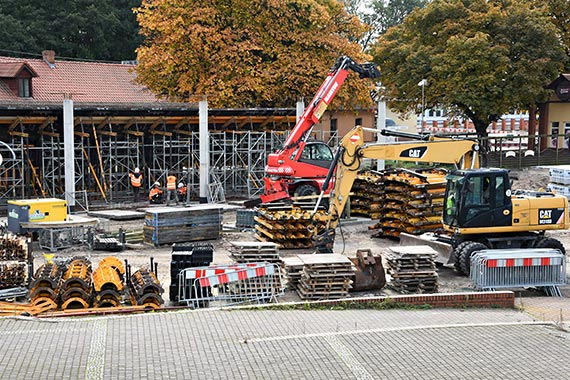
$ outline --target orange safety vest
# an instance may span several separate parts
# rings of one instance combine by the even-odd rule
[[[167,177],[167,190],[176,190],[176,176],[172,175],[171,175]]]
[[[138,173],[132,174],[134,173],[130,173],[129,175],[130,177],[131,183],[133,187],[141,187],[142,182],[142,178],[143,178],[142,174]]]
[[[153,200],[152,199],[155,194],[161,194],[162,192],[163,191],[158,188],[152,188],[149,193],[149,200]]]

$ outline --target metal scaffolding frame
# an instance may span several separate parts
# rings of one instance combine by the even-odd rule
[[[198,118],[193,116],[86,116],[76,115],[74,119],[74,142],[76,194],[91,205],[100,202],[120,202],[130,199],[132,191],[128,174],[137,166],[143,170],[145,190],[154,182],[159,180],[164,187],[168,170],[187,182],[189,194],[198,197],[200,184],[199,177],[200,159],[199,155],[200,137],[197,126]],[[253,197],[263,190],[263,178],[267,155],[281,147],[287,133],[282,130],[291,130],[295,118],[289,113],[283,113],[276,116],[269,115],[253,116],[227,116],[223,114],[209,117],[211,194],[211,200],[223,201],[225,196],[240,197]],[[3,133],[2,142],[8,146],[0,145],[3,163],[0,167],[0,204],[6,204],[7,200],[37,197],[63,197],[65,192],[64,147],[62,128],[57,116],[14,117]]]

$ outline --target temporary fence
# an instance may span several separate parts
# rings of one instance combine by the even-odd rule
[[[188,268],[181,271],[178,276],[179,285],[178,302],[194,308],[213,306],[229,306],[239,304],[254,303],[258,304],[276,302],[278,297],[283,294],[284,290],[280,267],[276,264],[264,262],[238,264]]]
[[[566,283],[566,264],[565,255],[556,249],[498,249],[496,250],[483,250],[475,253],[471,258],[471,266],[470,277],[475,288],[482,290],[493,290],[499,288],[521,288],[528,287],[543,288],[549,296],[562,296],[559,287]]]

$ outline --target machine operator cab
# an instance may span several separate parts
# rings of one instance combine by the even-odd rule
[[[467,228],[505,226],[512,226],[512,207],[510,183],[507,169],[479,169],[477,170],[457,170],[446,176],[447,184],[445,197],[443,221],[445,225],[450,227]]]
[[[331,149],[328,145],[323,142],[319,141],[308,141],[305,145],[302,151],[298,162],[305,163],[325,168],[329,168],[333,159],[333,154]],[[292,155],[292,160],[297,154],[296,150]]]

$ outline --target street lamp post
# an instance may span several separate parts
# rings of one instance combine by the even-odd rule
[[[427,79],[422,79],[418,84],[421,88],[421,94],[422,98],[421,103],[422,101],[421,114],[421,125],[420,130],[422,134],[424,131],[424,125],[425,105],[425,87],[427,84]]]

